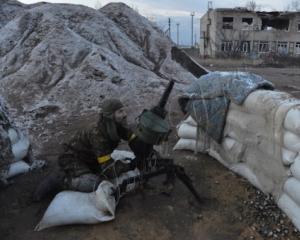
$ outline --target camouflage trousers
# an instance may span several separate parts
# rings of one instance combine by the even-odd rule
[[[77,158],[73,155],[66,154],[64,155],[60,155],[58,159],[58,163],[62,171],[64,171],[65,175],[63,178],[61,188],[65,190],[69,189],[70,190],[74,190],[72,184],[72,180],[86,174],[94,174],[100,178],[106,179],[112,179],[116,177],[125,172],[130,171],[130,167],[129,164],[124,163],[120,161],[116,161],[111,159],[103,163],[99,164],[95,158],[95,162],[85,162]]]

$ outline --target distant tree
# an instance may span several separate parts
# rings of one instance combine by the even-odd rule
[[[100,9],[102,6],[101,2],[99,1],[101,0],[96,0],[95,3],[94,7],[95,7],[96,10]]]
[[[248,56],[246,55],[249,54],[250,50],[249,48],[248,51],[242,51],[242,45],[246,42],[249,37],[250,33],[249,31],[235,31],[231,33],[233,34],[226,34],[226,30],[222,29],[218,29],[216,32],[217,38],[216,37],[216,42],[213,42],[210,38],[211,43],[215,46],[216,50],[215,51],[215,57],[217,58],[230,59],[240,59],[244,56]]]
[[[291,11],[291,6],[292,5],[288,4],[284,7],[284,11],[286,12]],[[274,9],[273,8],[273,10],[274,10]]]
[[[156,24],[156,25],[160,30],[165,31],[166,25],[166,23],[162,21],[154,23]]]
[[[155,16],[151,14],[150,15],[148,14],[144,17],[147,19],[152,23],[159,29],[163,31],[165,31],[166,24],[161,21],[159,22],[157,22],[157,20]]]
[[[250,11],[260,11],[261,8],[259,4],[258,6],[255,1],[256,0],[249,0],[246,4],[246,8]]]
[[[291,9],[296,11],[300,11],[300,5],[299,0],[295,0],[291,2]]]
[[[139,11],[138,7],[135,6],[135,8],[132,4],[132,9],[138,13],[139,13]]]
[[[151,22],[156,24],[156,17],[155,19],[154,15],[150,14],[151,15],[147,14],[145,17]]]
[[[300,0],[292,0],[290,3],[285,6],[284,11],[298,11],[299,13],[300,9]]]

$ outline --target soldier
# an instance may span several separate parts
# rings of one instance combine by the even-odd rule
[[[140,159],[141,149],[144,149],[145,145],[142,141],[135,136],[131,130],[127,128],[127,114],[122,103],[116,99],[109,99],[103,103],[100,118],[97,124],[83,129],[74,135],[68,143],[64,143],[58,158],[58,163],[61,169],[65,174],[62,178],[54,173],[50,173],[46,178],[34,191],[33,196],[33,201],[39,201],[46,197],[51,192],[63,190],[73,190],[83,192],[91,192],[97,189],[100,182],[99,176],[101,173],[109,179],[117,176],[122,173],[135,169]],[[116,161],[111,157],[111,153],[116,149],[121,139],[128,141],[130,147],[137,157],[128,164],[121,161]],[[151,151],[151,146],[147,146],[147,150]]]

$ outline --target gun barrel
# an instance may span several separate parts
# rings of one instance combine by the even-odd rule
[[[170,80],[170,81],[161,98],[157,106],[162,109],[164,109],[164,108],[166,104],[170,94],[174,85],[175,81],[176,80],[171,79],[173,80]]]

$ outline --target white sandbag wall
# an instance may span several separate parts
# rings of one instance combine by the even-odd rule
[[[32,171],[38,170],[44,165],[44,161],[39,160],[35,160],[34,157],[28,158],[28,162],[21,161],[28,153],[30,145],[29,136],[27,131],[22,131],[9,115],[8,107],[7,103],[4,98],[0,94],[0,185],[5,187],[9,184],[8,179],[16,175]]]
[[[258,188],[266,194],[271,193],[279,207],[286,212],[297,228],[300,229],[300,212],[300,158],[299,154],[300,150],[300,100],[294,98],[290,95],[286,93],[263,90],[257,90],[249,95],[242,105],[230,104],[226,119],[226,124],[224,129],[222,142],[218,144],[210,137],[198,129],[195,121],[190,117],[181,124],[178,128],[178,135],[180,139],[173,149],[185,149],[197,152],[207,153],[216,159],[232,171],[242,175]],[[198,131],[198,142],[197,139],[197,129]]]

